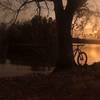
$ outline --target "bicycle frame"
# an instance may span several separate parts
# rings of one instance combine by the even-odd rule
[[[81,51],[80,46],[85,46],[83,45],[73,45],[77,47],[73,50],[73,54],[75,62],[77,65],[82,66],[86,65],[87,61],[87,54],[85,52]],[[82,63],[83,61],[83,65]]]
[[[75,45],[73,46],[77,46],[76,49],[73,50],[74,56],[74,58],[77,54],[81,53],[81,49],[78,47],[83,46],[85,45]]]

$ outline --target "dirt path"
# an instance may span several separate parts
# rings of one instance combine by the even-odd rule
[[[25,68],[23,73],[24,75],[24,77],[21,73],[22,76],[18,77],[6,77],[0,78],[0,100],[99,100],[100,98],[100,64],[94,64],[93,66],[89,66],[87,71],[85,70],[80,71],[79,69],[70,70],[66,72],[59,72],[47,75],[43,74],[36,75],[32,74],[28,74],[31,73],[29,67],[28,67],[29,69],[26,68]],[[15,72],[19,75],[19,74],[20,71],[16,72],[18,71]],[[16,67],[14,67],[13,72],[15,68],[16,70]],[[9,69],[11,72],[10,68],[12,68],[11,66]],[[5,67],[7,67],[6,65]],[[25,71],[26,69],[26,73]],[[28,71],[29,70],[29,73]]]
[[[0,64],[0,78],[5,77],[11,77],[22,76],[30,74],[32,74],[31,66],[15,65],[13,64]]]

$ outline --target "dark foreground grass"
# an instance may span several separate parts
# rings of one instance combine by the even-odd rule
[[[69,70],[65,72],[58,72],[52,73],[47,76],[42,74],[36,75],[32,75],[20,77],[8,78],[1,78],[0,81],[0,100],[100,100],[100,64],[95,64],[88,67],[87,72],[85,69],[81,70],[76,68],[74,69]]]

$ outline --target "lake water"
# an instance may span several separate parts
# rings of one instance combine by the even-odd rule
[[[86,63],[90,64],[93,64],[95,62],[99,62],[100,60],[100,45],[86,44],[88,45],[86,45],[82,47],[81,46],[81,50],[87,53],[88,58],[88,62]]]

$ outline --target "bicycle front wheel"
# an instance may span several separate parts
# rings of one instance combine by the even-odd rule
[[[85,66],[87,63],[87,54],[84,52],[80,52],[77,59],[77,62],[79,66]]]

